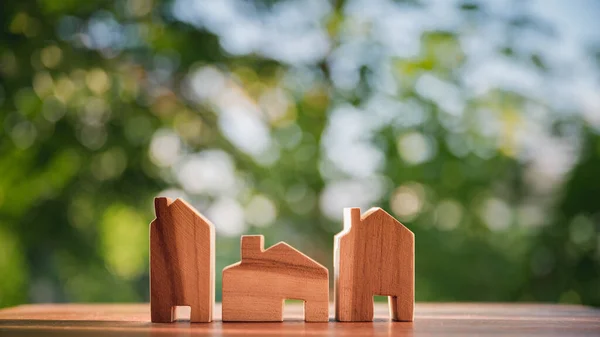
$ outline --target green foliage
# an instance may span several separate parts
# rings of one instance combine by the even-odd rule
[[[597,92],[598,64],[577,68],[585,60],[553,61],[559,50],[535,46],[551,38],[546,25],[525,12],[506,16],[479,2],[456,2],[445,17],[458,19],[451,24],[433,25],[428,5],[415,1],[377,2],[360,11],[356,1],[317,2],[245,1],[219,7],[209,1],[196,7],[192,1],[8,1],[0,13],[0,256],[0,306],[42,301],[148,301],[148,224],[153,219],[152,198],[159,194],[185,197],[217,225],[217,290],[221,283],[219,270],[239,259],[239,234],[264,233],[268,245],[283,239],[331,268],[333,237],[341,228],[342,206],[381,206],[404,222],[416,235],[416,298],[422,301],[549,301],[600,305],[600,204],[596,201],[600,191],[600,143],[593,94]],[[572,103],[566,104],[555,94],[577,84]],[[506,85],[502,76],[517,76],[517,85]]]

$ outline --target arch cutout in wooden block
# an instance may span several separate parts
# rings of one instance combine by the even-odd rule
[[[360,208],[345,208],[344,213],[344,230],[335,236],[334,249],[334,270],[335,314],[336,320],[344,322],[373,321],[373,299],[374,295],[388,296],[391,319],[397,321],[413,321],[414,303],[414,234],[396,219],[380,208],[372,208],[361,216]]]
[[[283,309],[285,299],[295,299],[304,301],[304,317],[306,322],[328,322],[329,315],[328,306],[329,293],[328,270],[323,266],[289,245],[282,242],[264,250],[264,239],[262,235],[241,237],[241,261],[227,267],[223,270],[222,318],[224,322],[276,321],[283,322]]]
[[[191,307],[190,322],[212,322],[215,297],[215,233],[213,224],[182,199],[173,200],[165,197],[157,197],[155,201],[156,218],[150,225],[150,288],[151,322],[164,323],[172,322],[175,318],[175,307],[180,306],[187,306]]]

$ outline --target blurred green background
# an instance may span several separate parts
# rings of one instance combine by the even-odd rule
[[[600,3],[592,0],[564,1],[367,1],[249,1],[137,0],[109,1],[40,0],[4,2],[0,14],[2,30],[0,41],[0,307],[32,302],[124,302],[148,300],[148,225],[153,218],[152,197],[159,195],[185,198],[215,223],[217,234],[217,297],[219,301],[221,268],[239,260],[239,237],[246,233],[264,233],[267,245],[284,240],[332,269],[333,235],[341,230],[342,208],[381,206],[407,225],[416,235],[416,300],[421,301],[543,301],[600,305],[600,22]]]

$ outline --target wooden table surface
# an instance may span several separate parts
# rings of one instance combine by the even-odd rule
[[[154,324],[150,322],[149,304],[64,304],[26,305],[0,310],[0,336],[152,336],[236,336],[276,336],[280,335],[345,336],[371,336],[375,335],[404,336],[424,336],[445,335],[468,336],[490,335],[499,336],[600,336],[600,309],[571,305],[521,304],[420,304],[416,304],[415,319],[413,323],[399,322],[390,322],[387,317],[387,304],[375,305],[375,321],[366,323],[339,323],[332,320],[328,323],[306,323],[302,321],[303,308],[301,304],[286,304],[284,323],[222,323],[220,319],[221,305],[216,306],[216,321],[212,323],[191,323],[182,321],[170,324]]]

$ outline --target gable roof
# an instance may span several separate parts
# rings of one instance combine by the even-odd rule
[[[198,218],[203,225],[208,226],[212,231],[214,228],[214,226],[210,220],[205,217],[200,213],[192,206],[184,200],[179,198],[173,200],[167,197],[155,197],[155,208],[156,218],[152,223],[156,222],[155,220],[162,218],[161,214],[166,211],[175,212],[178,214],[183,214],[184,216],[188,216]],[[158,221],[158,223],[162,223],[162,221]]]
[[[255,247],[261,250],[257,250],[248,257],[244,257],[244,251],[242,251],[242,257],[240,261],[223,269],[223,273],[227,270],[246,266],[259,265],[266,270],[271,268],[280,269],[286,269],[291,272],[296,271],[306,272],[309,269],[316,274],[324,277],[328,277],[328,269],[314,260],[288,244],[284,242],[280,242],[266,249],[262,247]],[[244,236],[241,238],[243,243]]]
[[[403,224],[394,217],[381,208],[379,207],[372,207],[361,216],[361,222],[364,222],[370,220],[368,219],[373,219],[383,217],[393,220],[394,223],[399,226],[404,230],[414,235],[412,231],[411,231]]]
[[[169,205],[169,207],[175,207],[178,209],[180,209],[185,212],[189,212],[190,214],[195,216],[201,219],[203,222],[212,227],[214,227],[214,226],[210,220],[209,220],[196,210],[196,209],[183,199],[177,198],[174,202]]]
[[[296,260],[294,264],[315,268],[324,268],[323,266],[311,258],[288,244],[284,242],[280,242],[263,251],[262,253],[265,258],[275,258],[279,256],[292,257]]]

